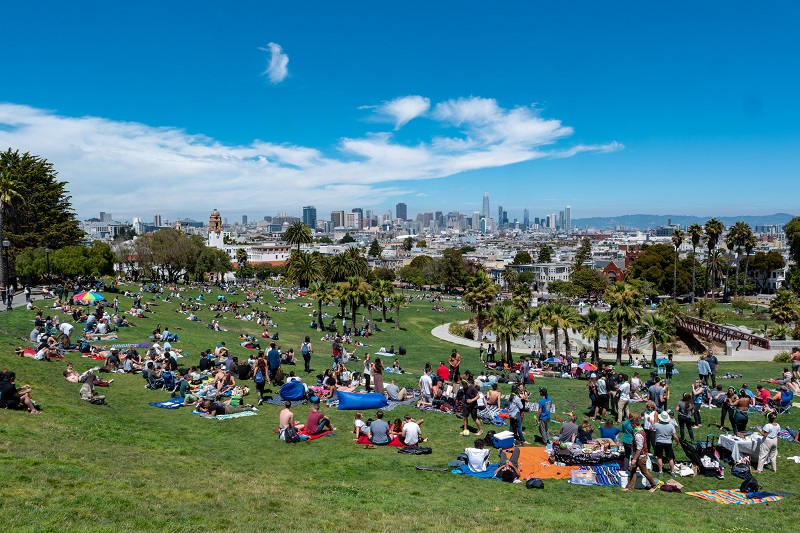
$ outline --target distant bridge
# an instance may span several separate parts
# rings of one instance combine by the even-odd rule
[[[754,345],[766,349],[770,349],[770,343],[769,339],[746,333],[734,328],[721,325],[711,322],[688,316],[678,323],[677,327],[684,331],[723,343],[729,340],[739,340],[748,342],[748,349]]]

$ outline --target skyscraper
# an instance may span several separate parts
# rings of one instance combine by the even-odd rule
[[[523,229],[527,229],[529,227],[530,223],[530,218],[529,211],[526,207],[523,212]]]
[[[490,218],[490,210],[489,197],[488,192],[484,192],[483,199],[483,209],[482,214],[483,218]]]
[[[304,206],[303,209],[303,221],[313,232],[316,228],[317,220],[316,208],[313,206]]]
[[[396,204],[396,218],[404,220],[407,220],[407,206],[406,204],[401,202]]]
[[[162,218],[160,214],[156,214],[155,216],[154,214],[154,224],[157,228],[162,226]]]
[[[568,235],[570,234],[572,229],[571,222],[571,206],[567,205],[564,211],[564,229]]]
[[[246,215],[242,215],[242,225],[247,225],[248,223],[248,216]]]
[[[331,222],[334,227],[339,227],[344,226],[345,219],[345,215],[344,211],[341,210],[337,211],[333,211],[331,214]]]
[[[555,230],[557,226],[557,216],[554,212],[549,215],[549,222],[548,227],[553,230]]]
[[[498,227],[502,226],[503,224],[503,208],[500,204],[498,207],[498,214],[497,221]]]
[[[477,211],[473,211],[472,217],[472,221],[471,223],[472,229],[476,231],[480,229],[481,212]]]

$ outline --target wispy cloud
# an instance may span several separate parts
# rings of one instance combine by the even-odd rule
[[[272,84],[276,84],[282,82],[288,74],[288,66],[289,58],[283,51],[282,47],[276,43],[270,42],[267,48],[260,47],[259,49],[269,53],[270,59],[267,68],[263,74],[266,75]]]
[[[214,207],[230,212],[264,210],[260,191],[268,191],[271,204],[278,206],[299,206],[299,199],[323,210],[337,206],[338,199],[345,198],[354,205],[377,206],[395,197],[418,192],[398,182],[447,177],[465,171],[500,167],[539,158],[562,158],[585,152],[604,152],[622,149],[617,143],[557,147],[573,130],[552,119],[544,119],[532,108],[503,109],[493,100],[476,98],[451,100],[437,104],[431,112],[427,99],[408,101],[406,96],[394,108],[394,125],[420,116],[435,122],[437,131],[452,129],[452,134],[410,144],[399,143],[392,132],[366,132],[360,137],[340,139],[335,145],[340,155],[329,155],[312,147],[256,141],[245,145],[232,145],[176,128],[158,127],[94,117],[67,117],[45,110],[14,104],[0,104],[0,146],[11,146],[40,155],[53,163],[61,179],[66,180],[77,212],[83,217],[104,209],[123,219],[152,212],[172,216],[196,215]]]
[[[427,113],[430,107],[430,99],[422,96],[414,95],[410,96],[400,97],[377,106],[363,106],[362,109],[375,109],[376,115],[382,118],[386,118],[395,124],[395,130],[399,129],[413,119],[422,116]]]

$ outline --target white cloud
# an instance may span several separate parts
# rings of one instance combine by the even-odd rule
[[[288,67],[289,58],[283,51],[281,46],[270,41],[267,48],[258,48],[270,54],[270,60],[266,70],[263,74],[267,75],[272,84],[276,84],[282,82],[288,74]]]
[[[396,197],[416,193],[397,182],[447,177],[465,171],[494,168],[540,158],[562,158],[589,151],[602,152],[622,149],[618,143],[557,147],[552,145],[573,132],[556,120],[543,120],[534,110],[523,107],[509,110],[500,108],[494,100],[473,98],[440,102],[428,116],[437,123],[437,128],[457,126],[450,136],[441,136],[411,144],[401,144],[390,132],[366,133],[358,138],[342,138],[337,145],[340,155],[327,155],[312,147],[256,141],[245,145],[227,145],[206,136],[191,134],[178,128],[158,127],[93,117],[67,117],[45,110],[14,104],[0,104],[0,145],[34,153],[50,161],[68,185],[76,212],[83,218],[104,209],[122,220],[158,213],[168,217],[200,216],[214,208],[233,213],[264,211],[266,205],[289,210],[295,206],[313,204],[321,211],[338,206],[343,198],[352,205],[377,206]],[[409,117],[424,115],[430,103],[421,98],[415,107],[407,102],[394,107],[396,124]]]
[[[361,109],[375,109],[376,114],[387,118],[395,124],[395,130],[399,129],[413,119],[422,116],[427,113],[430,107],[430,99],[416,95],[400,97],[377,106],[362,106]]]

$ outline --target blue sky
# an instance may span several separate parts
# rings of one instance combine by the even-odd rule
[[[795,3],[677,2],[661,5],[637,2],[405,2],[401,3],[257,2],[142,2],[135,3],[75,2],[12,3],[4,8],[5,23],[0,39],[5,64],[0,75],[0,147],[12,147],[48,158],[68,184],[81,219],[109,210],[117,219],[188,216],[203,219],[216,207],[231,220],[287,212],[299,215],[302,205],[315,204],[321,218],[333,209],[360,207],[383,212],[403,200],[412,215],[422,211],[479,211],[484,190],[514,218],[527,206],[535,217],[572,205],[573,217],[635,213],[725,215],[797,212],[800,160],[800,39],[795,28],[800,10]]]

